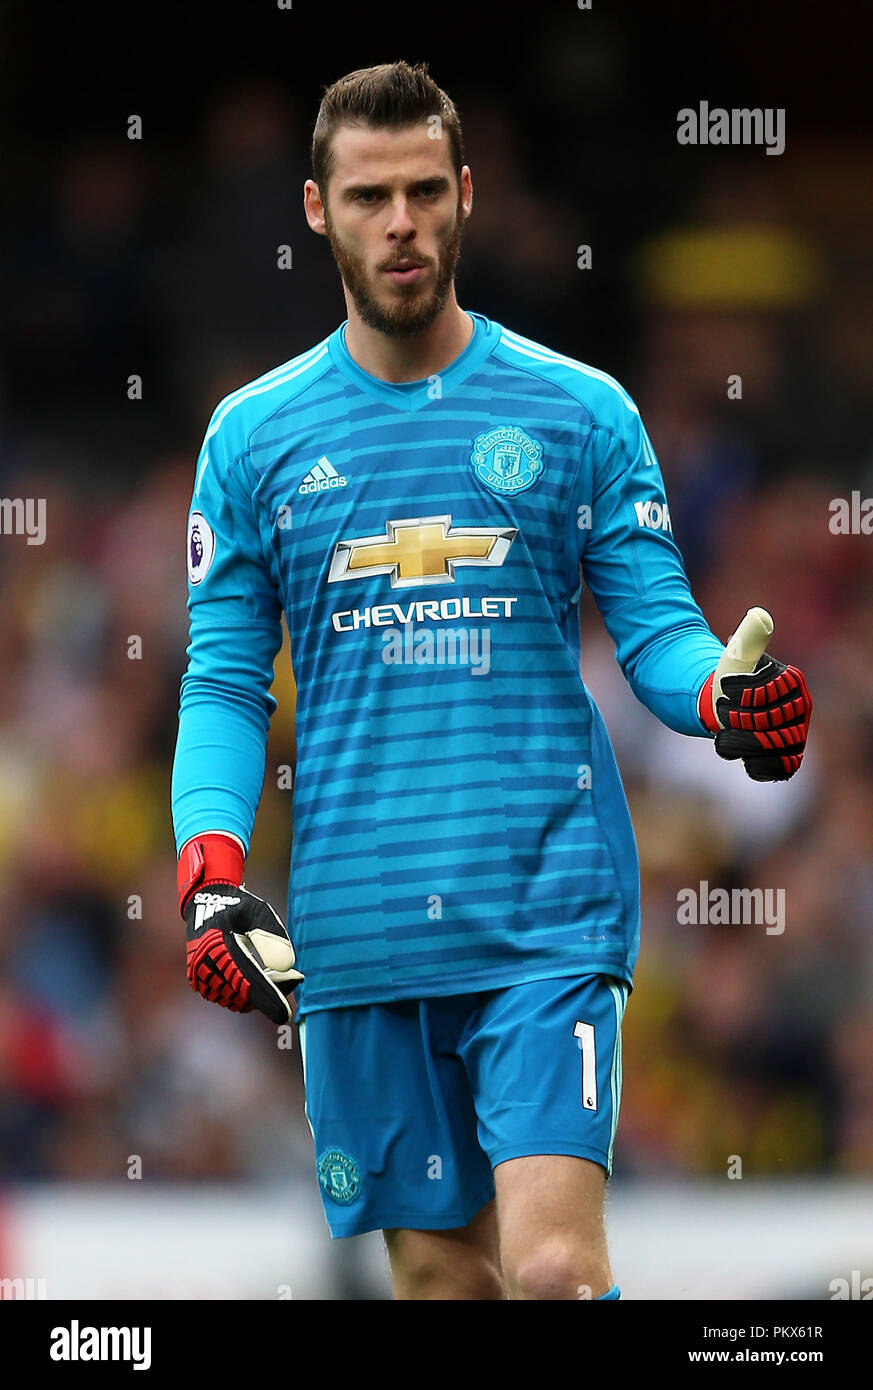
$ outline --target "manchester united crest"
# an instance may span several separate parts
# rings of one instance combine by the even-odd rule
[[[516,425],[499,425],[476,437],[470,459],[474,473],[481,483],[498,495],[513,495],[531,487],[543,471],[543,446]]]

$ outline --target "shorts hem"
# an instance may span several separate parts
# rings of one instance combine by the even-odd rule
[[[606,1170],[608,1177],[611,1173],[611,1166],[606,1152],[592,1147],[559,1140],[547,1141],[540,1140],[529,1144],[517,1145],[506,1145],[488,1156],[493,1169],[501,1163],[516,1158],[534,1156],[575,1156],[595,1162]]]
[[[487,1191],[474,1199],[462,1213],[436,1214],[419,1214],[407,1212],[402,1214],[390,1213],[384,1216],[363,1217],[351,1230],[334,1231],[329,1220],[325,1216],[332,1239],[344,1238],[379,1230],[394,1229],[437,1230],[464,1228],[484,1206],[495,1197],[493,1182]]]

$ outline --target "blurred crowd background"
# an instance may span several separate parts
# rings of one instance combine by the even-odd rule
[[[665,475],[675,533],[697,598],[713,630],[725,640],[749,605],[761,603],[775,615],[774,655],[804,667],[815,702],[810,749],[799,777],[786,786],[756,786],[699,742],[667,732],[629,695],[590,597],[582,601],[583,675],[606,716],[628,792],[643,864],[642,956],[625,1024],[624,1087],[615,1178],[725,1174],[730,1154],[742,1156],[745,1175],[867,1175],[873,1162],[873,536],[833,534],[829,502],[873,492],[873,162],[867,128],[817,120],[802,81],[783,87],[776,30],[770,32],[771,73],[736,41],[714,57],[715,18],[701,15],[677,53],[675,5],[651,14],[629,5],[623,18],[560,8],[512,36],[500,62],[425,37],[400,46],[411,62],[423,57],[460,107],[476,196],[457,281],[460,303],[618,377],[639,403]],[[0,535],[0,1180],[119,1180],[136,1154],[150,1179],[277,1179],[314,1176],[298,1056],[260,1015],[239,1019],[198,1000],[185,984],[183,928],[177,914],[168,786],[186,641],[184,528],[199,442],[213,406],[228,391],[319,341],[345,316],[328,246],[305,228],[301,195],[320,83],[400,52],[352,28],[303,57],[293,26],[315,23],[295,11],[272,18],[289,38],[236,56],[226,21],[203,37],[214,7],[193,7],[200,24],[179,41],[204,81],[179,84],[179,52],[163,84],[153,35],[128,89],[107,61],[105,90],[82,80],[73,116],[53,122],[51,106],[19,125],[4,111],[2,334],[0,346],[0,494],[47,499],[46,543]],[[286,652],[280,655],[265,787],[247,873],[250,887],[282,903],[290,849],[291,793],[277,787],[277,768],[294,760],[294,696]],[[705,97],[713,104],[787,104],[787,151],[678,147],[675,111]],[[676,893],[699,884],[785,889],[787,929],[679,925]],[[127,139],[128,114],[143,115],[143,140]],[[293,247],[293,270],[277,270],[278,245]],[[591,246],[592,269],[576,268],[581,245]],[[128,399],[130,376],[142,378],[142,400]]]

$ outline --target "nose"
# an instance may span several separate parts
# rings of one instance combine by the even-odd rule
[[[400,193],[392,202],[390,219],[386,231],[389,238],[403,241],[407,241],[414,237],[416,229],[415,224],[411,216],[407,199]]]

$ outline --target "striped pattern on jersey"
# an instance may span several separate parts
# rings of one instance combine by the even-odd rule
[[[437,381],[389,384],[364,374],[345,349],[343,326],[309,353],[259,380],[220,407],[200,461],[194,504],[216,530],[216,566],[191,595],[192,651],[210,651],[200,670],[214,671],[217,710],[227,698],[215,625],[244,611],[252,634],[252,669],[267,660],[276,594],[287,617],[298,691],[289,920],[305,982],[298,995],[301,1010],[477,989],[595,969],[631,981],[639,934],[639,874],[629,814],[605,726],[579,675],[580,560],[633,674],[693,733],[692,698],[722,651],[690,596],[672,536],[639,526],[636,499],[664,499],[660,473],[634,403],[612,379],[476,316],[472,342]],[[221,799],[215,787],[202,797],[180,771],[177,754],[178,802],[215,826]],[[651,654],[666,617],[687,635],[665,682]],[[247,841],[252,828],[228,799],[224,825]],[[198,674],[197,697],[209,704],[208,683]],[[176,830],[185,838],[187,809]]]

